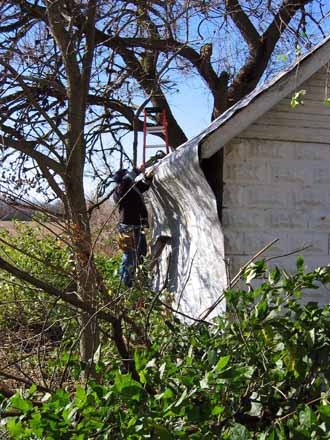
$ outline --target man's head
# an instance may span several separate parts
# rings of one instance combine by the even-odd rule
[[[117,170],[113,176],[114,181],[118,184],[121,183],[125,175],[126,176],[128,174],[128,170],[126,169],[119,169],[118,172]]]

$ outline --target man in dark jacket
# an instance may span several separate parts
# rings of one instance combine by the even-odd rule
[[[114,201],[118,204],[119,216],[118,233],[119,231],[119,245],[123,251],[122,261],[120,266],[119,273],[124,283],[127,287],[132,287],[135,269],[136,265],[141,262],[147,251],[147,246],[144,228],[148,226],[148,215],[145,203],[142,194],[150,187],[152,180],[152,176],[150,172],[148,176],[144,175],[137,177],[140,173],[137,169],[130,172],[125,169],[119,169],[114,176],[114,180],[117,184],[114,194]]]

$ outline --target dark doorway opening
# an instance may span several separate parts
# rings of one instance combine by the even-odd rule
[[[218,216],[221,223],[222,221],[223,192],[223,185],[224,187],[223,178],[223,170],[224,152],[222,147],[222,149],[209,158],[201,160],[201,167],[207,180],[213,191],[215,195],[217,204],[217,208]]]

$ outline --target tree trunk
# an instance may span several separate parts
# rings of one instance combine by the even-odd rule
[[[78,87],[74,84],[70,91],[69,112],[68,149],[69,155],[67,161],[67,169],[65,182],[66,188],[71,226],[71,241],[73,249],[76,266],[77,286],[79,296],[83,302],[93,307],[97,307],[97,273],[93,258],[92,245],[92,239],[90,227],[90,220],[88,215],[84,187],[84,169],[86,150],[84,134],[85,110],[84,98],[79,92],[79,77],[76,83]],[[80,343],[80,356],[81,360],[86,366],[86,370],[84,376],[87,377],[94,372],[93,360],[93,356],[99,342],[99,338],[97,326],[97,317],[85,312],[80,314],[79,320],[81,328]]]
[[[67,183],[66,192],[67,192],[71,223],[71,239],[76,266],[77,286],[77,293],[83,302],[95,308],[96,304],[98,287],[97,278],[97,274],[92,253],[92,240],[84,192],[82,179],[76,179],[73,174]],[[99,343],[99,336],[97,326],[97,316],[92,317],[88,312],[80,312],[79,321],[81,329],[80,340],[80,356],[81,360],[86,366],[85,376],[88,376],[94,372],[93,357]]]

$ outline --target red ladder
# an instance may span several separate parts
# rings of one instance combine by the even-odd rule
[[[145,167],[146,161],[146,148],[166,148],[166,153],[167,155],[170,151],[168,136],[167,121],[166,114],[166,110],[159,107],[150,107],[144,109],[144,128],[143,133],[144,131],[143,146],[143,167]],[[147,134],[157,134],[159,133],[164,134],[164,139],[165,143],[161,144],[147,144]],[[149,114],[156,114],[154,115],[161,114],[161,125],[147,126],[147,115]]]

